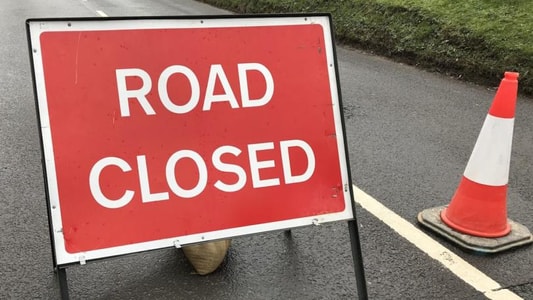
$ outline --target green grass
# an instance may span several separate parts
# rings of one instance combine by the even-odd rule
[[[398,60],[481,84],[492,86],[498,85],[505,71],[516,71],[520,72],[519,85],[520,92],[533,96],[533,5],[531,0],[465,0],[461,1],[445,0],[341,0],[334,1],[318,0],[204,0],[202,1],[240,13],[328,12],[332,14],[337,40],[342,43],[390,57]]]

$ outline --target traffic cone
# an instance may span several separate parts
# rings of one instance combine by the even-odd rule
[[[482,252],[493,253],[533,242],[533,237],[527,228],[507,218],[506,201],[514,121],[518,82],[518,73],[506,72],[497,91],[459,185],[449,205],[425,210],[418,215],[418,219],[421,224],[439,233],[466,248]]]

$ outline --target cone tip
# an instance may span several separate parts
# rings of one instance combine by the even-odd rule
[[[504,78],[508,80],[517,80],[519,76],[519,73],[517,72],[505,72],[504,74]]]
[[[497,91],[493,102],[489,110],[489,114],[496,117],[503,118],[514,118],[517,92],[518,80],[519,72],[505,72],[504,77],[501,81],[500,85]]]

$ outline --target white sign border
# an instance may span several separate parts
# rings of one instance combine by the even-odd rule
[[[201,16],[190,18],[175,17],[153,18],[115,18],[97,19],[93,18],[67,19],[27,19],[27,26],[33,71],[35,93],[39,116],[47,188],[51,231],[55,256],[55,264],[62,265],[80,262],[84,265],[85,261],[169,247],[179,247],[183,245],[259,233],[293,228],[329,222],[354,219],[353,197],[351,193],[350,173],[347,160],[341,111],[336,60],[331,27],[331,17],[325,14],[307,15],[303,14],[292,16]],[[323,29],[328,70],[339,158],[345,204],[345,209],[341,212],[246,226],[145,242],[83,252],[71,253],[66,251],[63,233],[53,148],[53,144],[49,119],[42,57],[40,43],[40,35],[45,32],[58,32],[88,30],[93,31],[104,30],[207,28],[253,27],[266,26],[311,25],[312,24],[321,25]]]

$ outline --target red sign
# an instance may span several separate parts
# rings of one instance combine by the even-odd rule
[[[32,50],[56,254],[59,264],[138,251],[272,230],[352,218],[352,211],[337,88],[337,81],[329,18],[324,16],[268,18],[73,20],[28,21]]]

